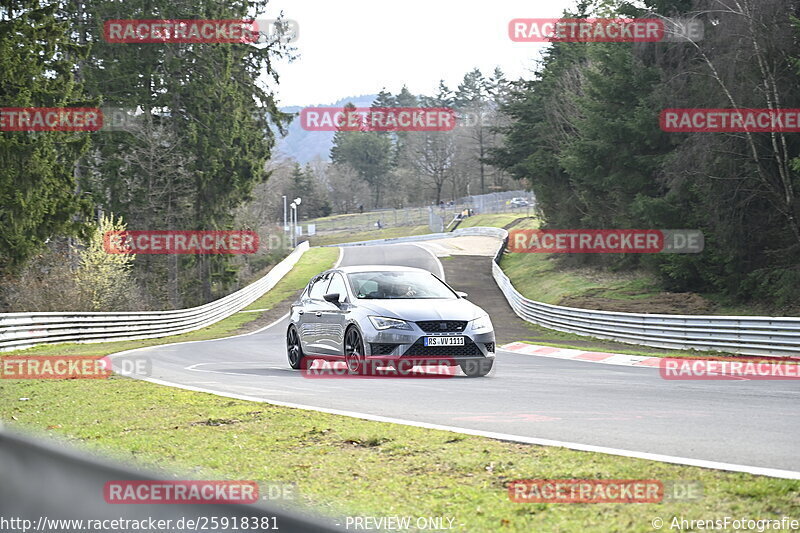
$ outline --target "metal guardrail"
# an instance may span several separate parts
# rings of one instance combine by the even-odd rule
[[[554,330],[641,345],[663,348],[688,350],[717,351],[747,355],[761,355],[786,357],[800,357],[800,318],[782,317],[648,314],[605,311],[560,306],[531,300],[519,293],[498,264],[507,244],[507,231],[492,264],[493,277],[516,314],[525,320]]]
[[[202,328],[222,320],[246,307],[272,288],[289,272],[309,246],[308,242],[303,242],[264,276],[250,285],[218,300],[193,308],[169,311],[139,312],[56,312],[6,313],[0,314],[0,351],[28,348],[36,345],[69,342],[91,343],[96,342],[156,338],[184,333]]]
[[[800,318],[780,317],[648,314],[592,310],[547,304],[529,299],[518,292],[498,264],[508,238],[507,230],[486,227],[458,228],[452,232],[348,243],[329,246],[363,246],[421,241],[474,235],[493,236],[503,241],[492,265],[493,277],[516,314],[525,320],[551,329],[627,343],[663,348],[720,351],[747,355],[800,356]],[[65,342],[95,342],[163,337],[195,330],[214,323],[241,310],[274,286],[293,266],[309,245],[305,242],[260,280],[228,296],[200,307],[183,310],[142,313],[14,313],[0,314],[0,351],[30,347],[39,344]]]
[[[542,303],[526,298],[516,289],[500,267],[499,262],[507,243],[508,231],[496,228],[475,227],[459,229],[452,232],[345,244],[340,246],[357,246],[421,241],[469,235],[486,235],[502,239],[502,243],[492,263],[493,277],[513,310],[522,319],[554,330],[612,340],[624,343],[672,349],[714,351],[751,355],[790,357],[800,357],[800,318],[788,317],[692,315],[648,314],[593,310]]]
[[[115,465],[101,458],[76,452],[63,442],[36,439],[0,428],[0,520],[16,520],[11,526],[0,524],[0,531],[25,531],[23,520],[27,522],[27,531],[82,532],[103,530],[120,532],[155,533],[161,525],[124,526],[133,522],[148,524],[148,520],[171,520],[172,525],[165,530],[190,532],[207,530],[218,531],[223,529],[200,526],[210,524],[209,517],[227,518],[227,524],[242,524],[246,519],[248,527],[225,528],[231,533],[245,531],[264,531],[263,521],[267,519],[271,530],[294,533],[331,533],[345,530],[328,518],[303,516],[294,510],[287,510],[287,501],[278,501],[270,507],[261,502],[254,504],[170,504],[144,503],[132,505],[106,503],[103,495],[105,484],[110,481],[162,481],[174,478],[174,473],[153,474]],[[107,521],[108,527],[91,526],[90,522]],[[198,526],[175,526],[180,521],[191,521]],[[254,522],[263,526],[252,527]]]

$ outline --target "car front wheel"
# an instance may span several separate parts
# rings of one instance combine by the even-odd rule
[[[344,353],[348,371],[353,374],[360,374],[365,371],[366,363],[366,358],[363,340],[360,333],[355,327],[350,327],[345,334],[345,347]]]
[[[305,355],[304,355],[301,344],[299,335],[295,327],[291,326],[287,332],[287,353],[290,367],[293,369],[301,369]]]

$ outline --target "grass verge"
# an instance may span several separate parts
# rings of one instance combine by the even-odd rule
[[[514,227],[515,229],[528,228],[535,228],[539,226],[535,218],[526,216],[526,210],[521,210],[518,212],[491,214],[481,214],[466,218],[458,227],[459,229],[479,226],[503,228],[520,220]]]
[[[741,303],[731,302],[717,294],[684,292],[676,293],[663,291],[661,282],[655,274],[642,270],[615,272],[605,268],[587,267],[568,267],[561,262],[558,254],[518,253],[506,253],[501,262],[501,266],[519,291],[528,298],[541,302],[580,308],[639,313],[698,315],[775,316],[800,316],[800,305],[777,308],[768,302]],[[529,227],[518,223],[513,229]]]
[[[366,231],[373,227],[377,220],[381,220],[383,224],[395,226],[399,224],[410,225],[428,223],[428,208],[412,207],[407,209],[398,211],[368,211],[361,213],[340,214],[303,221],[305,223],[315,224],[318,231],[324,232],[345,230],[356,231]]]
[[[295,266],[276,286],[243,310],[270,309],[306,286],[311,278],[320,272],[332,267],[338,258],[339,254],[339,248],[310,248],[302,257]]]
[[[547,254],[529,253],[508,253],[502,257],[501,266],[518,291],[528,298],[545,303],[560,304],[565,298],[589,295],[596,297],[624,300],[635,299],[647,299],[661,292],[656,277],[638,274],[615,274],[586,269],[578,270],[566,270],[560,267],[557,262]]]
[[[100,356],[138,348],[180,342],[206,340],[234,335],[242,332],[244,328],[261,317],[263,313],[236,313],[228,318],[204,328],[188,333],[160,338],[96,343],[70,343],[46,345],[4,353],[0,355],[22,354],[31,355],[75,355]],[[246,309],[269,309],[304,287],[313,275],[332,267],[338,257],[338,248],[312,248],[303,254],[294,268],[268,292]]]
[[[17,425],[63,436],[121,461],[182,472],[191,472],[194,478],[297,482],[298,500],[290,504],[296,510],[308,509],[334,516],[441,516],[455,518],[453,530],[466,532],[591,531],[651,532],[655,516],[669,523],[675,516],[691,519],[728,516],[766,519],[800,515],[800,481],[791,481],[549,447],[516,444],[440,431],[376,422],[231,399],[175,389],[114,376],[109,380],[7,381],[0,390],[0,417]],[[511,480],[528,478],[643,479],[698,481],[704,486],[702,500],[652,504],[526,504],[509,502],[506,486]]]
[[[416,235],[420,235],[430,233],[429,225],[422,225],[418,226],[400,226],[357,232],[342,232],[320,233],[309,238],[311,246],[322,246],[336,244],[369,240],[393,238]]]

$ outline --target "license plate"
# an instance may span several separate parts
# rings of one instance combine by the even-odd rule
[[[463,336],[439,336],[435,337],[424,337],[424,346],[463,346],[465,342]]]

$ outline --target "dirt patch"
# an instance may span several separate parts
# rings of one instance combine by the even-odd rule
[[[206,426],[216,426],[229,425],[236,424],[242,421],[238,419],[209,419],[190,423],[189,426],[197,426],[201,425]]]
[[[715,304],[695,293],[663,293],[640,299],[624,300],[587,295],[574,297],[566,297],[560,301],[558,305],[588,309],[623,312],[661,314],[674,314],[695,315],[710,314],[714,313]]]
[[[369,448],[378,447],[387,442],[389,442],[393,439],[378,437],[374,437],[366,439],[350,439],[343,441],[343,444],[349,445],[354,447]]]
[[[507,230],[511,229],[522,222],[524,219],[525,221],[527,217],[521,217],[516,219],[502,228]]]

